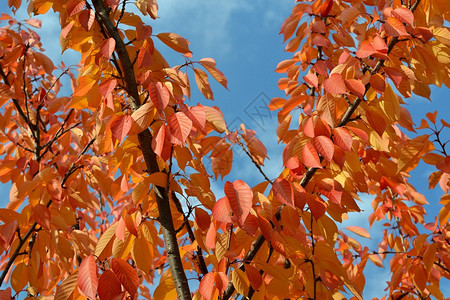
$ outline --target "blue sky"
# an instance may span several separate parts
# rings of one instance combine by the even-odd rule
[[[232,128],[244,122],[247,128],[256,130],[259,137],[267,147],[270,160],[266,161],[264,170],[272,179],[282,171],[281,154],[282,147],[278,145],[275,131],[276,127],[276,112],[270,112],[262,107],[273,97],[283,97],[284,93],[277,88],[277,81],[282,75],[273,72],[279,61],[290,58],[291,53],[285,53],[282,37],[278,35],[281,24],[289,14],[294,4],[294,0],[259,0],[245,1],[239,0],[217,1],[187,0],[160,0],[159,20],[153,21],[148,16],[145,20],[153,27],[153,32],[175,32],[188,39],[195,58],[211,57],[216,60],[218,68],[227,76],[229,91],[213,81],[214,103],[204,99],[198,92],[193,92],[192,101],[219,106],[224,114],[227,122]],[[48,14],[43,17],[43,29],[38,31],[42,37],[44,48],[56,64],[63,59],[68,64],[77,64],[79,56],[67,50],[61,58],[59,44],[59,24],[57,15]],[[438,110],[438,117],[447,117],[450,106],[448,100],[449,92],[448,88],[432,89],[432,102],[422,98],[413,96],[407,103],[415,123],[420,125],[420,119],[425,117],[425,112]],[[428,191],[428,174],[433,171],[422,163],[414,173],[411,181],[419,191],[427,196],[430,205],[426,208],[430,215],[435,215],[437,211],[436,205],[442,192],[439,187],[433,191]],[[241,179],[253,185],[263,180],[254,167],[239,151],[235,151],[235,163],[231,174],[224,179],[229,180]],[[389,277],[389,270],[377,268],[368,263],[365,298],[380,297],[384,295],[385,282]],[[369,196],[360,195],[364,201],[361,205],[365,212],[357,214],[350,214],[350,219],[344,222],[344,226],[356,225],[368,228],[367,216],[371,211]],[[184,58],[159,43],[159,49],[166,57],[171,65],[183,64]],[[381,222],[369,229],[373,239],[364,243],[376,250],[382,229]],[[212,184],[218,198],[223,195],[223,181]],[[9,185],[0,185],[0,194],[2,199],[8,199]],[[20,11],[17,19],[27,18],[26,12]],[[9,11],[5,3],[0,8],[2,12]],[[4,207],[7,203],[3,200],[0,205]],[[444,295],[450,295],[449,287]]]

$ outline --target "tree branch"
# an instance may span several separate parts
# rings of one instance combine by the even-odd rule
[[[183,267],[178,245],[176,233],[173,222],[168,194],[166,189],[161,187],[154,187],[159,214],[159,219],[164,239],[168,261],[179,300],[191,299],[191,295],[187,279]],[[92,0],[96,14],[96,19],[99,24],[116,43],[115,50],[118,54],[123,76],[125,83],[125,89],[131,100],[130,104],[132,111],[136,111],[141,105],[137,83],[134,72],[133,66],[125,45],[117,29],[109,18],[109,12],[103,5],[102,0]],[[143,154],[147,169],[150,174],[160,172],[157,160],[157,156],[151,147],[152,141],[152,136],[148,128],[138,135],[139,144]]]

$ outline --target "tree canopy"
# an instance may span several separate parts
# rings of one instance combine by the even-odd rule
[[[445,137],[450,124],[441,118],[446,112],[428,112],[419,127],[415,125],[404,101],[414,95],[430,99],[431,85],[450,87],[450,9],[446,0],[333,0],[293,1],[292,11],[281,26],[286,51],[292,55],[274,68],[283,77],[276,83],[285,96],[273,98],[267,108],[277,113],[278,123],[273,129],[282,145],[282,172],[272,179],[265,170],[267,151],[254,129],[241,125],[236,131],[229,128],[220,108],[214,105],[213,80],[227,89],[227,79],[213,58],[195,58],[187,39],[173,32],[152,32],[158,15],[157,0],[28,0],[29,20],[16,20],[14,13],[24,5],[21,0],[7,0],[13,13],[0,16],[0,180],[12,183],[9,199],[0,210],[0,299],[177,299],[325,299],[362,298],[366,282],[372,279],[363,273],[368,264],[389,268],[384,299],[445,299],[442,285],[450,279],[450,194],[450,164]],[[40,22],[33,15],[58,14],[61,27],[59,41],[62,49],[79,52],[81,60],[77,66],[57,65],[45,54],[39,35]],[[374,197],[368,223],[383,222],[384,230],[377,248],[371,250],[348,232],[371,239],[369,232],[356,224],[343,229],[340,224],[352,213],[360,212],[359,199],[364,193]],[[428,179],[428,187],[442,189],[441,199],[426,199],[410,182],[410,175],[422,161],[434,168]],[[236,147],[246,155],[258,183],[253,185],[231,175]],[[427,203],[437,206],[434,224],[425,221]],[[179,55],[185,63],[173,66],[166,59],[168,50]],[[211,182],[224,179],[222,199],[212,191]],[[191,99],[192,89],[198,89],[205,99]]]

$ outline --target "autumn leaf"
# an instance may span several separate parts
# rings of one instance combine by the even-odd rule
[[[231,208],[238,222],[241,226],[244,224],[245,220],[249,213],[252,206],[253,193],[250,187],[246,183],[241,180],[237,180],[233,182],[226,181],[224,190]]]
[[[78,286],[82,294],[88,298],[93,299],[97,298],[96,297],[98,284],[97,267],[94,256],[90,255],[83,259],[80,265],[78,276]]]
[[[114,273],[117,277],[121,283],[131,296],[132,298],[136,294],[139,283],[139,279],[138,275],[136,271],[133,267],[129,265],[127,261],[119,258],[113,258],[111,262],[112,269]]]
[[[157,34],[157,36],[162,42],[174,50],[181,53],[186,54],[190,54],[191,52],[189,49],[187,40],[183,38],[177,34],[173,33],[161,33]]]
[[[147,88],[149,92],[150,96],[150,98],[154,106],[158,111],[160,113],[162,113],[167,105],[168,105],[170,99],[170,95],[168,90],[166,86],[161,82],[150,82]]]
[[[274,181],[272,189],[275,198],[279,200],[281,203],[294,207],[294,195],[293,190],[291,185],[286,179],[282,178],[278,178]]]
[[[307,142],[302,149],[302,161],[307,167],[320,168],[322,167],[320,159],[317,152],[314,147],[310,142]],[[330,153],[332,152],[327,152]]]
[[[98,294],[100,299],[103,300],[114,299],[120,295],[122,290],[120,282],[112,270],[105,270],[100,277],[99,281],[98,282]]]
[[[323,84],[325,91],[332,94],[345,94],[347,93],[345,84],[344,79],[343,79],[341,74],[335,73],[331,75],[330,76],[330,77],[325,80]]]
[[[371,238],[369,232],[365,229],[361,227],[355,226],[349,226],[345,228],[348,230],[349,230],[354,233],[358,235],[366,238],[369,239]]]

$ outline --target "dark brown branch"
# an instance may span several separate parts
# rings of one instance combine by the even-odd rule
[[[167,189],[160,187],[154,187],[159,214],[159,219],[164,239],[167,256],[178,297],[180,300],[191,299],[191,295],[186,275],[184,271],[178,246],[178,242],[173,222],[170,204]],[[118,55],[127,94],[130,99],[130,104],[132,111],[136,111],[141,105],[139,94],[138,85],[135,76],[133,66],[124,42],[121,37],[118,30],[109,17],[109,12],[104,6],[102,0],[93,0],[92,2],[95,8],[97,22],[116,43],[115,50]],[[152,174],[160,171],[157,160],[157,156],[151,147],[152,141],[152,136],[148,128],[137,135],[144,158],[148,172]]]
[[[184,217],[183,222],[182,228],[186,228],[189,238],[191,240],[192,244],[196,239],[189,222],[189,220],[184,213],[182,206],[180,201],[176,195],[172,190],[171,195],[177,209],[183,216]],[[202,274],[205,275],[208,273],[208,270],[203,256],[202,249],[197,245],[196,261],[199,268]]]

